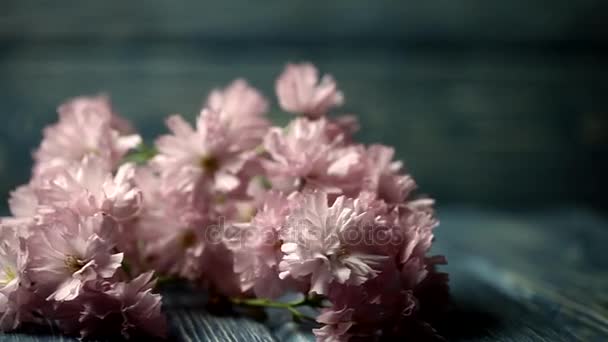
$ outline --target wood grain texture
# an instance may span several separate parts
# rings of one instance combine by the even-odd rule
[[[605,293],[608,282],[608,261],[601,250],[608,241],[608,223],[603,219],[583,210],[571,210],[549,211],[543,213],[511,214],[470,210],[453,210],[443,212],[444,224],[438,236],[437,250],[444,250],[450,261],[448,269],[452,278],[452,289],[457,312],[473,312],[474,316],[488,321],[487,333],[481,335],[488,341],[575,341],[604,341],[608,336],[608,313]]]

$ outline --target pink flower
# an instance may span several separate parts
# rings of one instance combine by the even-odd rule
[[[204,109],[198,118],[196,130],[179,116],[171,116],[166,123],[173,134],[160,137],[156,143],[159,153],[152,161],[153,165],[160,171],[164,179],[172,183],[173,187],[183,192],[194,192],[199,186],[213,191],[226,192],[234,190],[241,184],[239,173],[244,165],[253,155],[251,149],[261,142],[261,138],[265,131],[255,117],[251,126],[249,120],[236,118],[227,120],[221,112]]]
[[[317,342],[346,342],[351,338],[347,331],[355,324],[352,320],[353,308],[345,308],[337,310],[326,310],[317,317],[317,322],[324,324],[323,328],[313,330]]]
[[[90,217],[82,217],[70,210],[63,210],[55,213],[53,219],[48,220],[27,239],[27,251],[29,255],[25,273],[31,281],[37,293],[49,300],[64,301],[70,301],[78,297],[88,282],[112,277],[120,266],[123,259],[123,253],[113,253],[114,245],[110,242],[112,233],[116,231],[116,222],[105,215],[100,214]]]
[[[399,263],[405,288],[412,289],[424,280],[428,273],[427,262],[427,254],[431,247],[434,237],[433,230],[440,224],[435,217],[431,206],[432,202],[426,205],[419,207],[420,201],[408,203],[408,207],[400,209],[399,217],[397,222],[398,228],[397,234],[403,242],[400,247],[398,258]]]
[[[329,109],[335,106],[340,106],[343,102],[343,95],[337,88],[336,84],[331,75],[324,75],[319,82],[318,70],[311,63],[303,63],[301,64],[288,64],[283,72],[276,81],[275,87],[281,108],[287,112],[306,115],[311,118],[318,118],[326,114]]]
[[[366,153],[368,166],[366,185],[367,190],[374,192],[379,198],[384,200],[389,203],[396,204],[402,203],[406,198],[416,187],[414,180],[408,175],[400,173],[403,166],[402,161],[394,161],[394,149],[383,145],[373,145],[368,148]]]
[[[268,103],[260,93],[254,88],[249,86],[245,80],[241,79],[236,79],[229,86],[222,90],[218,89],[213,90],[208,97],[206,107],[216,112],[221,112],[227,118],[245,120],[261,116],[267,112],[268,108]]]
[[[281,279],[290,276],[296,279],[311,275],[311,287],[310,291],[319,294],[326,294],[329,285],[333,282],[344,284],[360,285],[379,274],[378,269],[388,256],[373,254],[360,247],[361,228],[359,224],[366,214],[355,212],[356,203],[342,196],[338,197],[332,205],[328,206],[327,194],[319,191],[313,193],[304,194],[292,210],[281,236],[284,242],[280,249],[285,254],[279,266]]]
[[[195,277],[197,283],[201,283],[207,286],[211,291],[225,296],[232,297],[239,296],[242,292],[238,275],[233,271],[234,267],[233,263],[234,259],[232,252],[223,241],[220,235],[217,239],[214,235],[209,235],[207,240],[202,258],[200,260],[200,272]]]
[[[364,158],[363,150],[356,146],[342,146],[340,137],[330,140],[327,134],[327,121],[323,118],[314,122],[304,118],[293,120],[285,129],[271,128],[264,141],[264,146],[270,159],[263,160],[263,164],[267,171],[273,188],[288,192],[307,188],[318,189],[337,194],[346,193],[353,195],[358,191],[365,173]]]
[[[103,161],[94,157],[85,157],[81,163],[72,165],[66,168],[55,168],[47,170],[44,174],[40,175],[39,182],[35,189],[40,204],[57,207],[68,207],[76,210],[83,215],[92,215],[98,212],[105,212],[120,221],[131,218],[137,214],[140,209],[141,197],[140,190],[136,188],[134,181],[135,167],[132,163],[120,166],[115,176],[102,167]]]
[[[279,237],[279,233],[287,217],[289,210],[287,198],[279,193],[271,192],[267,195],[262,207],[251,222],[233,226],[233,236],[229,236],[227,245],[234,253],[234,270],[239,276],[241,290],[245,293],[252,290],[256,296],[266,298],[276,298],[283,294],[286,288],[286,281],[279,278],[278,265],[282,257],[280,248],[282,243]]]
[[[26,282],[23,276],[24,265],[27,257],[26,253],[22,249],[22,244],[20,233],[14,225],[5,225],[0,221],[0,330],[5,331],[12,330],[18,327],[21,322],[27,320],[29,315],[29,294],[22,284]]]
[[[83,338],[92,336],[103,337],[113,340],[121,335],[126,339],[134,338],[138,340],[145,337],[166,337],[166,322],[161,312],[161,296],[153,292],[155,282],[152,272],[146,272],[129,281],[121,281],[120,279],[102,280],[90,284],[76,301],[56,302],[46,314],[56,321],[63,332],[71,334],[79,334]]]
[[[177,276],[189,279],[197,277],[199,263],[205,248],[205,232],[206,220],[191,207],[175,207],[168,203],[167,207],[147,208],[141,215],[137,223],[137,238],[142,246],[141,250],[144,265],[150,267],[161,274],[171,276]]]
[[[327,134],[330,140],[337,139],[342,139],[348,144],[352,143],[353,135],[360,129],[360,125],[359,121],[357,117],[353,115],[343,115],[328,121],[327,130]]]
[[[79,115],[88,115],[108,118],[112,129],[124,135],[129,134],[133,131],[133,128],[129,122],[113,110],[109,96],[102,94],[101,95],[91,96],[82,96],[73,98],[60,105],[57,110],[60,116]]]
[[[48,168],[65,167],[75,162],[80,162],[84,157],[95,156],[103,161],[103,167],[109,172],[116,167],[127,152],[141,143],[141,138],[137,135],[125,135],[120,131],[126,128],[124,123],[114,114],[106,97],[82,97],[74,99],[59,107],[59,122],[46,128],[44,132],[44,137],[39,149],[34,154],[36,162],[33,174],[38,175]]]
[[[12,215],[18,218],[32,218],[37,214],[38,210],[39,202],[34,189],[32,185],[23,185],[19,187],[15,190],[11,192],[9,200],[9,204],[10,210]]]
[[[167,332],[166,321],[161,312],[161,295],[152,292],[155,285],[155,280],[151,271],[140,275],[134,279],[128,282],[120,282],[113,285],[106,293],[111,299],[116,300],[119,304],[120,309],[119,311],[123,319],[121,333],[125,338],[129,338],[133,331],[145,333],[148,336],[161,337],[165,337]]]

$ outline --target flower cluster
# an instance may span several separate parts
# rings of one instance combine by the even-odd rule
[[[213,90],[193,125],[178,114],[165,120],[169,133],[158,138],[153,149],[142,149],[140,137],[112,110],[107,97],[77,98],[59,107],[60,122],[44,130],[44,140],[36,153],[32,180],[12,193],[9,203],[13,217],[2,219],[0,233],[0,329],[10,331],[24,322],[51,322],[69,333],[92,334],[111,333],[165,336],[165,325],[154,283],[158,276],[184,280],[229,298],[234,304],[285,307],[299,318],[305,317],[292,306],[274,301],[291,292],[304,293],[306,304],[319,308],[315,333],[318,341],[351,341],[407,335],[418,326],[428,327],[428,319],[440,306],[447,292],[447,276],[435,268],[446,259],[428,256],[437,224],[431,199],[413,196],[416,185],[388,146],[359,144],[353,139],[359,125],[355,117],[328,115],[345,100],[332,76],[320,76],[313,64],[289,64],[275,83],[280,108],[297,116],[285,127],[274,127],[266,117],[268,100],[241,78],[224,88]]]
[[[13,192],[9,201],[12,217],[0,220],[0,328],[5,331],[14,329],[23,323],[53,324],[67,333],[84,335],[101,334],[131,336],[142,334],[156,336],[165,336],[165,321],[161,313],[161,296],[154,292],[153,271],[130,274],[126,267],[125,253],[120,248],[126,223],[138,216],[142,208],[142,194],[135,182],[136,169],[134,164],[120,162],[128,151],[141,143],[140,137],[129,133],[129,126],[111,110],[109,101],[105,97],[75,98],[59,108],[60,122],[45,129],[42,143],[34,155],[36,160],[31,181]]]

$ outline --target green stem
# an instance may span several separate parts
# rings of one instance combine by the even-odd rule
[[[230,298],[230,300],[234,305],[256,307],[286,309],[292,314],[295,320],[306,320],[315,322],[316,321],[314,317],[307,316],[295,308],[304,306],[308,306],[316,308],[321,306],[319,299],[311,297],[304,297],[306,298],[290,302],[280,302],[262,298]]]

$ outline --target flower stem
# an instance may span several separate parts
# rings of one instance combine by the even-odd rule
[[[299,300],[288,302],[282,302],[274,301],[264,298],[230,298],[230,300],[234,305],[254,307],[274,308],[285,309],[290,312],[296,321],[302,321],[306,320],[316,322],[315,318],[306,315],[298,310],[297,309],[298,307],[307,306],[315,308],[322,307],[321,301],[318,297],[308,296]]]

